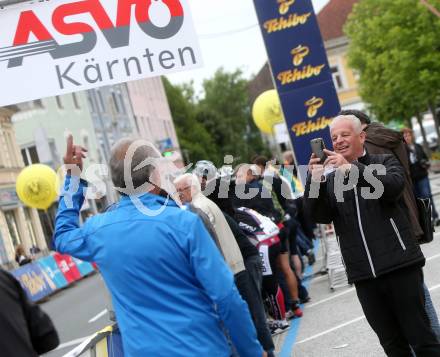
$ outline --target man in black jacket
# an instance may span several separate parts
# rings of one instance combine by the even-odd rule
[[[359,119],[366,134],[365,147],[369,154],[391,154],[395,156],[403,167],[405,175],[405,185],[402,195],[409,212],[409,220],[415,236],[419,244],[424,243],[423,231],[419,223],[418,210],[413,188],[410,165],[406,144],[404,140],[404,135],[408,135],[406,130],[401,131],[405,134],[386,127],[382,123],[371,122],[370,118],[365,113],[358,110],[343,110],[338,115],[354,115]],[[431,326],[440,342],[440,324],[428,287],[424,283],[425,304],[426,312],[431,324]]]
[[[1,356],[27,357],[37,356],[47,352],[57,347],[59,343],[58,335],[49,317],[36,305],[29,301],[24,291],[17,280],[10,274],[0,269],[0,352]]]
[[[334,223],[349,281],[355,284],[358,297],[368,322],[378,336],[381,344],[388,356],[410,356],[412,347],[417,356],[440,356],[440,346],[432,330],[424,308],[423,274],[422,269],[425,259],[416,241],[408,219],[408,211],[402,196],[404,184],[404,169],[393,155],[371,155],[366,152],[364,145],[366,135],[358,118],[350,115],[336,117],[330,126],[332,142],[335,152],[326,150],[327,158],[323,166],[313,154],[309,164],[309,174],[305,191],[305,208],[317,223]]]
[[[414,135],[412,129],[406,128],[402,130],[409,156],[410,165],[409,167],[416,197],[421,198],[428,198],[431,200],[432,208],[432,216],[435,225],[439,225],[440,222],[438,218],[438,214],[433,200],[429,178],[429,169],[430,165],[429,160],[422,146],[414,141]]]

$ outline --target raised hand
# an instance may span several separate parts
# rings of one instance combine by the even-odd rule
[[[350,163],[345,159],[343,155],[337,153],[326,149],[324,149],[324,151],[327,156],[327,158],[325,162],[324,161],[324,166],[330,166],[336,168],[345,167],[346,165],[350,165]]]
[[[319,158],[314,154],[312,154],[308,165],[308,169],[314,181],[321,181],[321,179],[324,173],[324,166],[321,162],[320,158]]]
[[[80,172],[82,171],[83,167],[83,161],[86,157],[87,150],[81,146],[77,145],[74,145],[73,138],[72,134],[67,137],[67,144],[66,153],[63,159],[65,165],[75,165],[78,167]],[[71,168],[70,171],[72,171]]]

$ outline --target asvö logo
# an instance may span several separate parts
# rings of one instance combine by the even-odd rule
[[[88,14],[102,33],[111,48],[127,47],[130,42],[130,28],[135,21],[145,34],[156,39],[167,39],[178,33],[182,26],[184,19],[184,11],[179,0],[118,0],[116,18],[112,19],[100,0],[84,0],[60,5],[53,10],[51,18],[51,27],[61,35],[69,36],[82,35],[82,40],[62,45],[58,44],[53,33],[49,29],[43,18],[31,10],[21,11],[12,47],[0,48],[1,61],[8,60],[8,68],[22,66],[25,57],[47,53],[54,59],[69,57],[89,53],[94,49],[97,43],[97,34],[93,26],[87,22],[69,20],[73,15]],[[164,24],[162,19],[168,17],[169,22]],[[32,34],[38,41],[30,41]]]

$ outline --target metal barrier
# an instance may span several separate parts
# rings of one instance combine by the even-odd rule
[[[323,243],[322,245],[324,250],[325,264],[328,275],[329,281],[329,288],[333,291],[338,288],[343,287],[348,285],[348,281],[342,255],[340,249],[338,240],[332,225],[323,226],[321,230],[323,232],[322,237]]]
[[[112,326],[109,326],[89,337],[74,349],[63,356],[64,357],[124,357],[121,334],[116,324]]]

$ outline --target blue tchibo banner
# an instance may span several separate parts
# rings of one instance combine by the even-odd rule
[[[332,76],[318,24],[311,0],[254,0],[256,10],[267,51],[275,85],[280,96],[281,104],[298,165],[307,165],[311,154],[310,140],[320,137],[324,139],[327,148],[332,148],[328,126],[332,118],[336,116],[340,110],[340,106],[336,90],[332,80]]]

